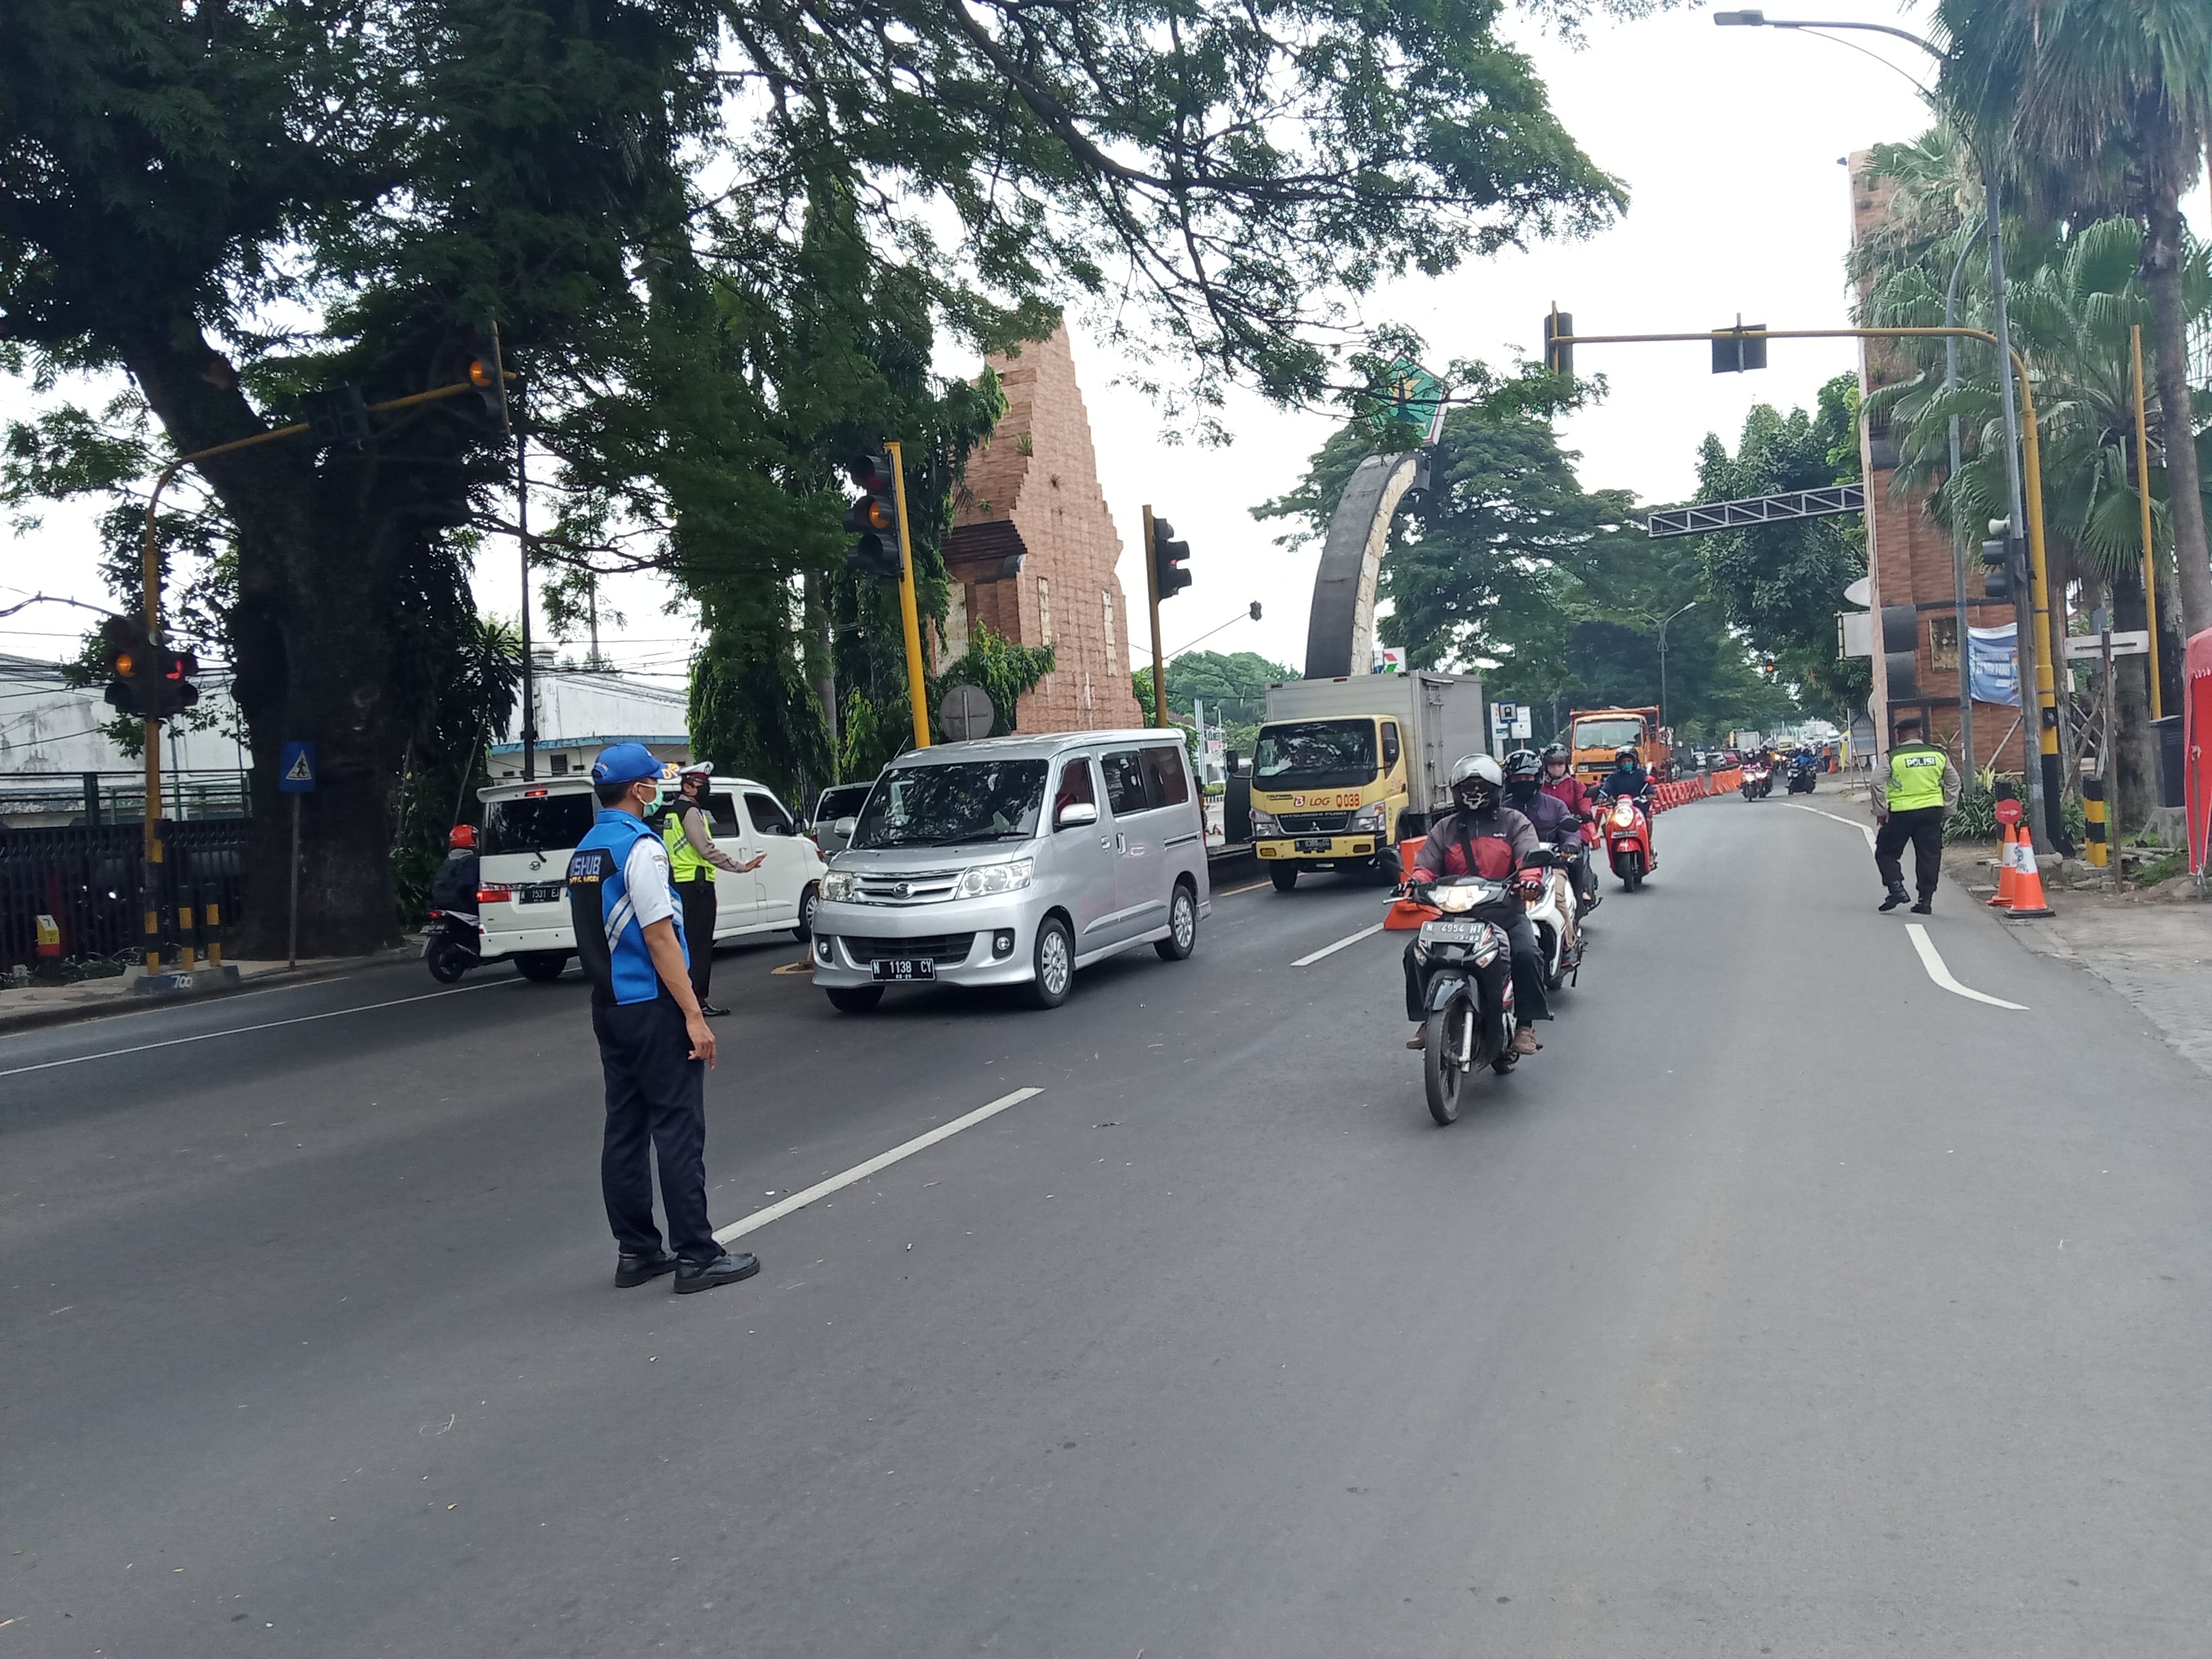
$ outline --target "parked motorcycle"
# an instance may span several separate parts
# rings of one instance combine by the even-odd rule
[[[450,984],[458,981],[469,969],[480,963],[481,919],[473,913],[438,910],[431,912],[425,931],[422,956],[431,975],[439,983]]]
[[[1516,1029],[1507,929],[1522,902],[1515,885],[1476,876],[1456,876],[1409,885],[1404,896],[1414,904],[1432,908],[1437,915],[1421,922],[1414,951],[1426,1012],[1423,1058],[1425,1091],[1432,1118],[1440,1126],[1455,1121],[1465,1079],[1485,1064],[1502,1076],[1515,1068],[1513,1041]]]
[[[1815,789],[1817,763],[1812,757],[1795,757],[1790,762],[1786,781],[1786,793],[1793,795],[1799,793],[1813,793]]]
[[[1583,935],[1575,930],[1569,943],[1568,912],[1576,904],[1566,872],[1568,856],[1549,844],[1540,846],[1538,860],[1523,872],[1525,879],[1540,880],[1541,889],[1527,902],[1527,914],[1536,933],[1547,989],[1556,991],[1577,975],[1583,947]]]
[[[1610,803],[1601,824],[1608,863],[1628,892],[1636,892],[1654,865],[1649,820],[1639,802],[1626,797]]]
[[[1740,791],[1745,800],[1761,799],[1771,792],[1771,775],[1770,769],[1763,762],[1747,762],[1742,765]]]

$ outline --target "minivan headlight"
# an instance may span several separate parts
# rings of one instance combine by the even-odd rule
[[[1028,856],[1014,860],[969,867],[962,873],[953,896],[957,899],[977,897],[1016,891],[1030,885],[1035,861]]]
[[[818,883],[817,896],[821,900],[831,902],[847,902],[854,898],[857,890],[857,879],[852,872],[831,869],[824,873]]]

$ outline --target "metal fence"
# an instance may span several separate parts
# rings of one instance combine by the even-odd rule
[[[166,946],[178,945],[177,906],[187,898],[195,909],[217,902],[226,933],[241,917],[247,820],[235,817],[190,819],[167,824],[161,889],[142,902],[143,824],[131,822],[0,829],[0,969],[37,964],[38,917],[52,916],[60,929],[60,955],[64,962],[136,958],[143,947],[143,908],[158,910]]]
[[[0,827],[16,828],[109,824],[143,817],[144,793],[143,772],[134,770],[70,773],[0,772]],[[173,821],[243,817],[250,812],[249,775],[241,769],[197,769],[164,773],[161,789],[161,813]]]

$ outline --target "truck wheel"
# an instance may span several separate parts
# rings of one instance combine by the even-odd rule
[[[1402,879],[1401,860],[1395,848],[1386,848],[1376,854],[1372,866],[1375,872],[1384,884],[1395,886]]]
[[[1292,890],[1297,884],[1297,870],[1294,865],[1282,862],[1270,864],[1269,870],[1270,878],[1277,891],[1286,892]]]
[[[556,951],[532,951],[520,953],[514,958],[517,969],[525,978],[539,982],[551,982],[560,978],[567,967],[567,953]]]

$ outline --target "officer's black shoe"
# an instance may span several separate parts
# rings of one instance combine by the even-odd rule
[[[1878,911],[1885,913],[1908,903],[1910,896],[1901,888],[1891,889],[1878,908]]]
[[[1923,915],[1932,915],[1932,898],[1922,897],[1911,907],[1912,914]]]
[[[632,1288],[677,1269],[679,1260],[673,1252],[664,1249],[647,1255],[623,1254],[618,1256],[617,1268],[614,1282],[617,1288]]]
[[[677,1264],[674,1292],[679,1294],[702,1291],[747,1279],[759,1272],[757,1257],[749,1253],[726,1253],[713,1261],[699,1262],[684,1260]]]
[[[702,1003],[701,1009],[702,1015],[711,1018],[727,1016],[731,1012],[728,1008],[708,1003]]]

